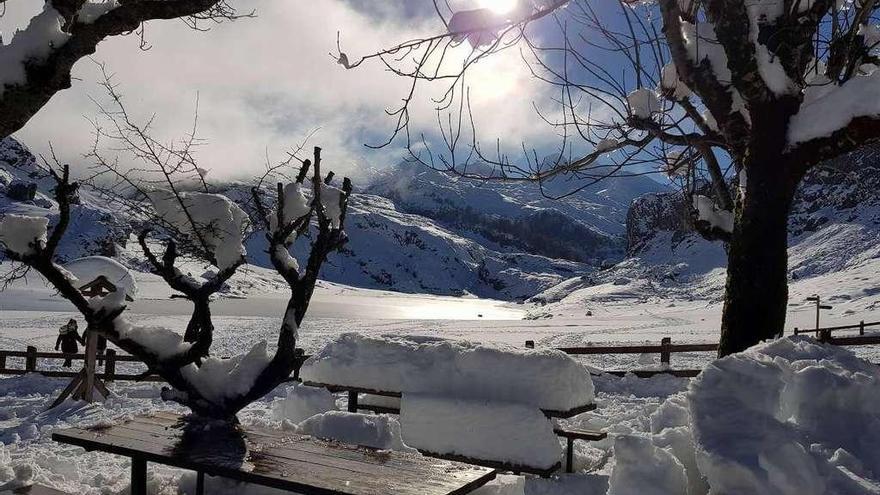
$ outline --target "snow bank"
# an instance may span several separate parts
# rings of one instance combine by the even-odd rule
[[[471,400],[450,399],[414,394],[403,394],[400,418],[405,443],[420,450],[443,454],[455,454],[478,459],[498,461],[541,468],[550,468],[559,461],[562,453],[560,443],[553,431],[553,422],[536,408],[521,404]]]
[[[307,386],[300,384],[296,384],[287,389],[286,397],[273,401],[271,405],[272,414],[276,419],[297,424],[313,416],[337,409],[335,397],[324,388]]]
[[[0,218],[0,241],[8,250],[23,256],[33,254],[35,249],[30,245],[39,242],[44,244],[47,240],[47,233],[48,219],[44,217],[31,216],[12,214],[8,214]]]
[[[261,341],[253,346],[247,354],[235,356],[227,359],[212,357],[204,359],[200,367],[191,364],[181,369],[182,373],[187,380],[196,387],[200,394],[206,399],[214,403],[222,404],[227,398],[233,398],[248,392],[256,379],[269,363],[271,359],[267,351],[267,341]]]
[[[231,267],[244,256],[243,232],[247,219],[247,214],[226,196],[216,194],[189,192],[179,194],[180,200],[172,191],[156,190],[148,194],[158,216],[179,232],[191,238],[192,242],[198,243],[198,237],[202,239],[215,258],[218,268],[223,269]]]
[[[687,493],[687,479],[683,465],[670,453],[654,445],[650,438],[634,435],[621,435],[616,438],[614,445],[614,463],[609,483],[608,495],[666,495]]]
[[[101,256],[90,256],[77,259],[65,264],[63,268],[77,279],[80,286],[96,280],[98,277],[103,276],[127,296],[133,299],[136,297],[138,289],[134,278],[131,272],[124,266],[115,260]]]
[[[880,368],[859,359],[847,350],[819,343],[807,337],[791,337],[755,347],[745,352],[715,361],[693,381],[688,395],[698,466],[715,493],[768,493],[788,495],[879,493],[880,462]]]
[[[372,337],[348,333],[337,337],[307,361],[300,372],[304,381],[342,385],[378,390],[526,404],[542,409],[565,410],[594,402],[594,387],[585,367],[562,352],[551,350],[533,350],[424,337],[404,337],[394,336]]]
[[[322,414],[315,415],[299,424],[297,428],[298,433],[310,435],[320,438],[339,441],[344,443],[380,449],[385,449],[409,452],[416,452],[405,444],[401,438],[401,426],[397,419],[388,415],[359,414],[340,411],[330,411]]]

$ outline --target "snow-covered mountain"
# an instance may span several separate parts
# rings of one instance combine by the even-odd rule
[[[789,221],[789,270],[792,304],[797,305],[804,295],[820,292],[850,315],[880,305],[880,288],[875,274],[880,264],[880,147],[867,148],[827,163],[809,173],[798,190]],[[676,302],[680,301],[705,300],[715,304],[721,300],[725,280],[726,254],[722,243],[705,240],[694,232],[690,224],[689,206],[679,192],[645,194],[633,203],[627,219],[628,258],[609,269],[570,279],[534,297],[533,301],[552,305],[538,312],[538,316],[562,311],[563,306],[583,308],[590,301],[627,300]]]
[[[424,216],[403,211],[390,199],[375,195],[357,193],[352,198],[347,224],[350,241],[342,253],[332,256],[321,273],[323,280],[361,287],[385,289],[403,292],[457,295],[469,293],[484,297],[507,299],[524,299],[578,273],[591,271],[594,266],[582,262],[543,256],[515,246],[504,246]],[[135,229],[130,218],[109,208],[84,186],[79,192],[79,203],[73,207],[72,224],[59,252],[64,261],[90,254],[118,255],[133,268],[138,268],[125,246]],[[0,143],[0,214],[11,213],[57,217],[57,205],[51,198],[52,180],[41,177],[34,156],[22,145],[10,138]],[[264,239],[260,232],[254,232],[247,242],[249,262],[259,266],[270,266],[263,247]],[[232,183],[215,186],[219,192],[247,201],[250,196],[249,185]]]
[[[560,197],[576,188],[577,184],[562,180],[550,181],[539,188],[535,183],[483,181],[452,176],[411,163],[403,163],[380,172],[365,191],[393,200],[400,210],[430,218],[483,244],[489,243],[499,250],[519,250],[549,257],[600,265],[605,261],[616,261],[623,258],[626,242],[624,235],[627,210],[634,199],[647,193],[666,191],[666,187],[646,177],[611,178],[564,197]]]

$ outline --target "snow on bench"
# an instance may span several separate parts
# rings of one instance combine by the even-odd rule
[[[357,400],[358,391],[401,396],[399,409],[403,442],[429,455],[475,463],[512,471],[548,475],[560,467],[562,450],[557,436],[563,430],[556,428],[551,417],[564,417],[593,408],[594,390],[588,369],[560,351],[524,349],[423,337],[388,336],[379,338],[345,333],[307,360],[300,372],[304,382],[337,390],[349,390],[350,400]],[[582,440],[592,437],[574,435]]]
[[[585,367],[562,352],[549,349],[535,350],[426,337],[400,336],[372,337],[348,333],[338,337],[304,363],[300,373],[302,381],[379,391],[385,391],[526,404],[543,410],[566,411],[594,403],[594,388],[589,373]]]

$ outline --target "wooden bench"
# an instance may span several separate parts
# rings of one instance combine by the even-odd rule
[[[565,438],[567,442],[566,455],[566,472],[569,473],[573,472],[573,464],[574,440],[595,441],[603,440],[607,437],[607,433],[596,430],[592,430],[572,428],[554,428],[554,432],[558,436]]]
[[[400,414],[399,408],[377,405],[359,404],[359,395],[363,394],[397,398],[402,396],[402,392],[376,390],[350,386],[310,382],[303,382],[304,385],[324,388],[333,393],[346,393],[348,398],[347,411],[354,412],[361,410],[366,410],[377,413]],[[489,460],[477,459],[454,455],[442,454],[420,450],[423,454],[438,458],[480,465],[499,470],[512,472],[516,474],[527,473],[547,477],[560,468],[561,463],[548,469],[537,469],[533,467],[520,465],[513,465]],[[600,431],[558,427],[553,430],[557,436],[566,438],[566,472],[573,472],[573,458],[574,440],[596,441],[606,438],[607,434]],[[596,405],[592,403],[565,410],[557,410],[541,409],[545,416],[552,419],[567,419],[596,409]]]
[[[131,495],[146,495],[146,475],[147,461],[197,471],[196,494],[203,495],[205,491],[204,475],[221,476],[239,481],[292,491],[305,495],[456,495],[469,493],[496,477],[493,469],[398,452],[379,450],[318,440],[311,437],[262,428],[225,428],[214,425],[209,429],[183,420],[180,416],[169,413],[156,413],[150,416],[141,416],[117,425],[85,429],[75,428],[57,431],[51,436],[55,441],[83,447],[87,450],[105,452],[131,457]]]

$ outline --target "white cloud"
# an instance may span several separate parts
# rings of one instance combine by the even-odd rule
[[[359,167],[382,166],[398,159],[399,149],[369,150],[362,145],[386,137],[395,124],[383,111],[398,104],[407,91],[407,81],[386,72],[377,62],[347,72],[328,55],[335,50],[337,29],[342,33],[343,48],[352,58],[408,38],[443,31],[438,19],[376,17],[357,10],[341,0],[254,0],[240,2],[242,9],[255,8],[259,17],[215,26],[208,32],[194,32],[178,21],[149,22],[146,33],[151,50],[140,52],[136,35],[105,40],[94,57],[113,72],[129,111],[143,118],[156,113],[156,133],[163,138],[181,137],[190,127],[197,94],[199,99],[199,135],[208,141],[199,151],[200,166],[211,169],[211,177],[244,177],[262,168],[266,153],[278,158],[315,128],[320,128],[309,144],[323,146],[326,165],[340,173],[356,175]],[[514,151],[520,142],[546,138],[547,128],[538,121],[530,102],[547,98],[540,93],[549,89],[532,78],[514,49],[477,64],[468,79],[474,86],[471,97],[486,142],[492,142],[495,136],[512,137]],[[17,136],[38,152],[46,151],[49,140],[62,158],[74,164],[87,165],[78,157],[92,145],[92,129],[85,117],[93,118],[98,111],[90,96],[100,101],[106,99],[96,82],[100,80],[95,62],[84,60],[77,63],[73,88],[58,94]],[[414,109],[415,128],[429,132],[437,130],[429,92],[419,97]],[[22,3],[11,2],[0,26],[7,33],[11,26],[22,25],[32,13]]]

